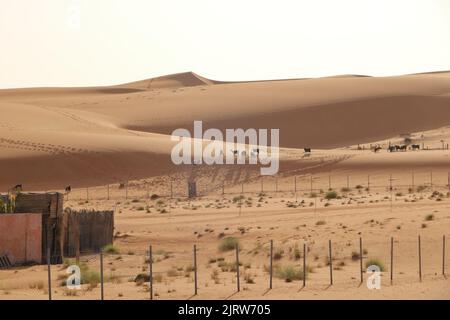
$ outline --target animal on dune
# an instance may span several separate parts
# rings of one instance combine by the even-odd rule
[[[304,152],[307,153],[311,153],[311,148],[304,148]]]
[[[382,149],[380,146],[375,146],[373,149],[374,152],[376,153]]]
[[[71,191],[71,186],[69,185],[70,186],[66,186],[65,191],[66,193],[70,193]]]
[[[18,184],[14,186],[11,190],[17,192],[21,192],[23,190],[23,186],[22,184]]]
[[[420,145],[418,144],[412,144],[411,146],[411,150],[420,150]]]
[[[407,151],[407,145],[391,145],[388,147],[388,151],[390,152],[399,151]]]

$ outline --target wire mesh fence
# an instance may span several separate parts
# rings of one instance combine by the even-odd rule
[[[261,176],[240,182],[228,183],[224,181],[196,181],[196,197],[242,194],[272,193],[274,194],[295,193],[299,194],[325,192],[331,190],[346,192],[350,191],[385,192],[419,193],[428,191],[446,193],[450,191],[450,172],[417,171],[419,172],[407,172],[392,174],[365,174],[353,175],[328,173],[282,176]],[[119,201],[137,199],[172,198],[184,198],[189,196],[188,187],[189,179],[163,180],[157,183],[151,183],[136,181],[119,183],[83,188],[72,188],[69,193],[62,190],[53,190],[65,193],[65,200],[81,201],[102,200],[114,200]]]
[[[116,252],[112,245],[98,254],[83,253],[79,258],[65,259],[63,264],[55,265],[48,263],[47,273],[43,273],[42,286],[50,300],[74,298],[93,299],[186,299],[201,295],[202,297],[225,298],[241,291],[252,291],[255,297],[266,295],[273,289],[282,289],[322,290],[330,286],[335,286],[343,289],[365,285],[369,288],[375,276],[379,276],[381,286],[409,285],[430,279],[445,279],[447,267],[450,261],[446,252],[446,237],[425,237],[417,235],[408,237],[360,238],[349,240],[323,238],[315,240],[310,239],[306,241],[299,236],[277,241],[270,240],[253,243],[236,239],[223,241],[219,250],[213,253],[204,246],[195,243],[188,249],[166,249],[164,245],[151,246],[139,253],[130,251],[122,253]],[[378,266],[380,273],[376,274],[368,270],[372,266]]]

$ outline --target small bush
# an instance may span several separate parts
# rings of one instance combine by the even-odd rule
[[[354,261],[356,261],[360,259],[360,255],[359,252],[355,251],[353,251],[351,255],[351,259]]]
[[[284,251],[280,249],[277,249],[273,256],[274,261],[275,260],[280,260],[283,256]]]
[[[367,268],[372,265],[375,265],[379,267],[382,272],[386,270],[384,265],[382,261],[380,259],[374,258],[372,258],[367,261],[366,262],[366,268]]]
[[[320,225],[324,225],[327,223],[323,220],[320,220],[316,222],[317,227],[318,226]]]
[[[105,246],[102,249],[103,252],[109,254],[119,254],[120,252],[117,248],[112,245],[114,244],[109,244]]]
[[[428,214],[425,218],[426,221],[430,221],[434,220],[435,217],[434,214]]]
[[[239,241],[237,238],[231,237],[226,237],[222,239],[219,245],[219,250],[222,251],[227,251],[234,250],[236,247],[236,245],[239,245]]]
[[[286,265],[288,266],[276,267],[275,268],[275,276],[279,278],[283,279],[287,282],[291,282],[295,280],[303,280],[304,276],[304,272],[299,268],[291,265]],[[306,275],[307,277],[307,272]]]
[[[328,191],[325,196],[325,199],[329,200],[332,199],[336,199],[338,196],[337,192],[333,191]]]

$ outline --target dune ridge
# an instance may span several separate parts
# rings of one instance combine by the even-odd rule
[[[281,148],[292,148],[295,156],[282,162],[282,169],[291,166],[288,162],[293,161],[302,166],[302,148],[323,149],[331,155],[352,145],[394,139],[400,134],[436,130],[450,125],[450,72],[438,72],[392,77],[371,77],[352,75],[307,79],[225,82],[207,79],[192,72],[185,72],[109,87],[65,88],[36,88],[0,90],[0,108],[2,115],[0,122],[0,163],[3,173],[0,189],[5,190],[12,185],[21,182],[41,188],[53,188],[74,182],[79,185],[123,179],[147,177],[181,169],[172,166],[170,159],[171,148],[170,133],[177,128],[192,129],[193,120],[203,120],[204,130],[208,128],[279,128]],[[408,159],[405,163],[412,166],[421,161]],[[357,166],[359,157],[353,157],[352,162],[342,161]],[[49,178],[46,167],[54,171],[54,178]],[[398,157],[397,163],[402,163],[403,158]]]

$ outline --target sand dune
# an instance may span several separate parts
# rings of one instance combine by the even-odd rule
[[[191,72],[186,72],[110,87],[76,88],[40,88],[0,90],[0,108],[2,115],[0,122],[0,165],[4,174],[0,185],[2,191],[19,182],[34,188],[60,188],[66,184],[85,185],[158,175],[171,170],[179,170],[172,166],[169,155],[172,145],[169,135],[176,128],[192,128],[193,120],[203,120],[205,128],[279,128],[281,146],[285,148],[302,148],[327,149],[329,154],[335,153],[334,148],[343,148],[360,143],[366,143],[395,138],[400,134],[435,130],[450,125],[450,72],[431,73],[393,77],[342,76],[311,79],[241,82],[223,82],[206,79]],[[416,160],[398,156],[397,163],[407,163],[413,167]],[[293,159],[285,160],[301,162],[302,151],[298,151]],[[353,163],[357,164],[359,157],[353,158]],[[292,167],[286,163],[281,167]]]
[[[184,72],[186,73],[181,73],[154,78],[142,80],[134,82],[123,84],[116,87],[123,88],[129,88],[150,90],[155,89],[172,88],[189,87],[196,86],[209,85],[217,83],[216,81],[207,79],[196,74],[192,72]]]

